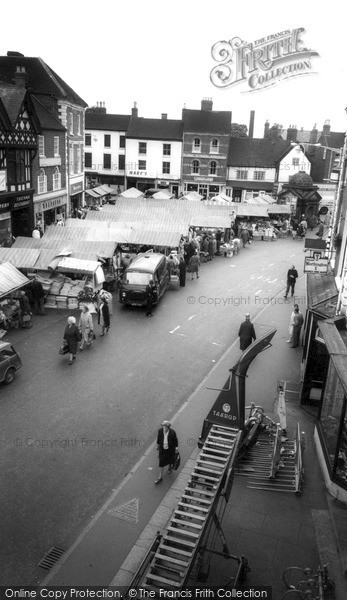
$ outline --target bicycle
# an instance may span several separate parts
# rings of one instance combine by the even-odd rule
[[[327,563],[325,565],[317,567],[317,572],[313,572],[311,568],[307,567],[303,569],[299,567],[288,567],[283,573],[282,578],[285,584],[288,589],[282,597],[282,600],[307,600],[307,598],[314,600],[325,600],[328,596],[326,595],[335,590],[335,583],[329,576]]]

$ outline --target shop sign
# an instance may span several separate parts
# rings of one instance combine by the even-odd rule
[[[147,171],[131,170],[129,170],[127,174],[129,176],[135,176],[146,177],[147,175]]]
[[[70,187],[70,195],[74,195],[79,193],[83,191],[83,183],[82,181],[80,182],[71,184]]]
[[[211,177],[209,178],[199,177],[194,177],[194,181],[205,183],[213,182],[215,180]]]
[[[329,258],[322,257],[321,252],[313,252],[310,257],[305,257],[304,270],[305,273],[327,273],[329,264]]]
[[[34,213],[43,212],[66,204],[67,200],[65,196],[62,197],[56,198],[55,198],[47,200],[43,202],[38,203],[34,205]]]
[[[6,170],[0,170],[0,192],[2,191],[6,191],[7,187],[7,177]]]

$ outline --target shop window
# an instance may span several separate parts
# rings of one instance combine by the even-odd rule
[[[106,169],[111,169],[111,154],[104,154],[103,157],[103,168]]]
[[[209,167],[209,175],[216,175],[217,173],[217,162],[215,161],[211,161]]]
[[[162,173],[165,174],[170,174],[170,162],[163,162],[162,165]]]
[[[201,142],[200,138],[194,138],[193,143],[193,149],[192,147],[193,152],[201,152]]]
[[[38,185],[37,183],[38,188],[38,192],[39,194],[46,193],[47,191],[47,177],[45,173],[44,169],[40,169],[40,174],[38,177]]]
[[[212,139],[210,145],[210,153],[218,153],[219,151],[219,140],[217,139]]]
[[[53,190],[57,190],[61,188],[61,174],[58,167],[56,167],[53,174]]]
[[[199,174],[200,172],[200,164],[198,160],[194,160],[192,163],[192,173],[195,174]]]
[[[339,437],[341,418],[341,414],[345,423],[345,406],[346,402],[342,385],[339,379],[335,367],[330,359],[330,363],[325,388],[325,390],[320,417],[320,421],[331,470],[341,478],[342,466],[342,458],[344,465],[343,467],[345,472],[344,479],[347,484],[347,439],[345,438],[342,445],[339,442]]]

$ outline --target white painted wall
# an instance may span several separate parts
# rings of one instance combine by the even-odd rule
[[[283,159],[280,163],[279,168],[278,181],[282,183],[286,183],[289,181],[289,177],[296,174],[300,171],[303,171],[310,175],[311,168],[311,164],[299,146],[295,146]],[[299,164],[293,164],[297,162]]]
[[[87,171],[94,171],[102,175],[124,175],[124,170],[118,170],[118,156],[121,154],[125,155],[125,148],[120,148],[120,137],[125,135],[126,132],[95,130],[87,129],[86,133],[91,135],[91,146],[84,146],[84,151],[87,153],[92,153],[92,168],[86,168]],[[104,169],[103,165],[104,163],[104,154],[111,154],[111,169]],[[105,147],[104,142],[104,135],[111,135],[111,147]]]
[[[138,177],[151,178],[165,180],[179,180],[181,176],[181,164],[182,142],[173,141],[167,140],[163,141],[159,140],[144,140],[126,139],[126,172],[127,176],[132,176],[131,171],[136,171]],[[148,145],[146,154],[139,154],[139,142],[144,142]],[[171,144],[171,156],[163,155],[163,144]],[[162,173],[162,162],[170,162],[170,173],[166,174]],[[146,160],[146,171],[139,171],[138,166],[139,160]]]

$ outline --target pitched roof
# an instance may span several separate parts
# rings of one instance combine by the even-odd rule
[[[131,118],[126,137],[136,139],[146,139],[161,140],[182,141],[183,137],[183,126],[181,120],[161,119],[156,119],[138,117],[134,118]]]
[[[279,140],[275,142],[267,139],[259,138],[231,138],[229,143],[228,160],[227,162],[228,166],[254,167],[265,168],[270,168],[275,167],[277,162],[291,149],[291,145],[289,141]]]
[[[10,120],[12,125],[14,125],[16,121],[24,100],[26,93],[26,88],[16,85],[10,84],[0,81],[0,96],[4,107]]]
[[[94,130],[117,131],[122,131],[126,132],[128,128],[130,120],[130,115],[107,114],[105,113],[95,113],[87,110],[85,114],[85,130]]]
[[[184,132],[220,134],[229,134],[231,129],[231,121],[232,115],[231,111],[221,111],[199,110],[183,109],[183,128]]]
[[[15,56],[0,56],[0,78],[12,84],[17,66],[24,67],[27,77],[27,82],[31,92],[38,94],[50,94],[57,98],[68,100],[83,107],[87,107],[87,103],[63,80],[39,57]]]
[[[322,146],[326,146],[338,149],[342,148],[344,145],[344,140],[345,134],[342,132],[331,132],[327,133],[322,132],[318,140],[318,141]]]
[[[42,129],[43,130],[66,131],[66,129],[59,120],[53,115],[48,110],[34,95],[30,95],[30,98],[34,107],[39,123]]]

